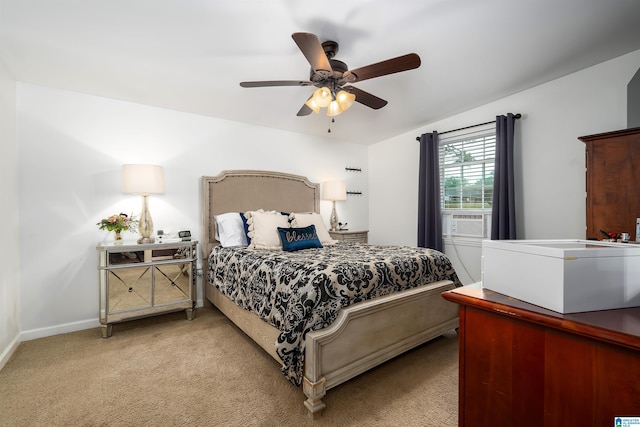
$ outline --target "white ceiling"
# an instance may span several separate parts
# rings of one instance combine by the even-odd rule
[[[428,123],[526,89],[640,48],[640,0],[324,0],[320,2],[293,0],[0,0],[0,56],[9,72],[20,81],[307,134],[323,136],[363,144],[374,143],[414,129]],[[240,88],[239,82],[257,80],[308,80],[310,66],[291,38],[293,32],[312,32],[321,40],[336,40],[341,48],[336,56],[352,69],[415,51],[423,61],[418,69],[368,80],[353,85],[389,101],[388,105],[376,111],[357,103],[337,118],[328,135],[329,118],[324,115],[295,116],[313,87]]]

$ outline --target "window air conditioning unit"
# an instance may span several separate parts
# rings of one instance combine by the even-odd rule
[[[468,237],[485,238],[485,215],[481,214],[469,214],[465,215],[461,214],[453,214],[451,219],[450,234],[452,236]]]

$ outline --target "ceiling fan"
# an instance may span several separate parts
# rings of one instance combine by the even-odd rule
[[[418,68],[421,63],[420,57],[414,53],[408,54],[351,70],[345,63],[334,58],[338,50],[338,43],[331,41],[320,42],[317,36],[311,33],[298,32],[291,35],[311,66],[310,76],[309,80],[286,80],[241,82],[240,86],[247,88],[283,86],[313,86],[318,87],[298,111],[297,116],[306,116],[313,112],[318,113],[321,108],[327,107],[327,115],[334,116],[347,110],[355,101],[373,109],[380,109],[386,105],[387,101],[351,85],[364,80]]]

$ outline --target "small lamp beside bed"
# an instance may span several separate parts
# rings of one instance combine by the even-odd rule
[[[346,186],[345,182],[341,181],[328,181],[323,183],[322,196],[322,200],[328,200],[332,201],[332,210],[330,218],[330,231],[338,231],[338,219],[336,211],[336,207],[335,202],[338,201],[346,200]]]
[[[162,166],[156,165],[132,164],[125,164],[122,168],[122,191],[126,193],[142,195],[142,209],[138,225],[140,236],[137,243],[141,244],[154,243],[156,239],[152,236],[153,230],[153,222],[148,207],[148,194],[162,194],[165,190],[165,186],[164,175]]]

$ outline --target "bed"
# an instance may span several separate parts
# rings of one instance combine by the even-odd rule
[[[259,217],[255,212],[271,212],[293,219],[293,225],[319,215],[319,186],[302,176],[266,171],[237,170],[223,172],[216,176],[202,176],[203,235],[201,247],[203,252],[203,293],[208,300],[277,361],[290,381],[301,386],[306,397],[304,404],[312,417],[319,416],[326,405],[322,400],[328,390],[406,351],[458,327],[458,310],[456,305],[444,300],[439,294],[461,285],[448,259],[440,252],[417,248],[381,246],[325,241],[323,245],[293,252],[280,250],[222,246],[216,237],[216,216],[220,220],[222,214],[246,212],[254,212],[256,224]],[[378,258],[390,251],[416,257],[416,261],[400,261],[386,267]],[[265,294],[279,295],[278,303],[263,303]],[[281,294],[286,287],[306,290],[301,297],[297,293]],[[427,278],[405,269],[407,265],[430,274]],[[278,285],[272,276],[283,271],[288,271]],[[297,307],[293,314],[285,309],[273,309],[274,304],[280,307]],[[313,320],[303,319],[300,311],[309,312]],[[321,314],[315,311],[323,303],[328,311]],[[396,283],[397,276],[406,276],[400,284]],[[256,297],[247,288],[259,289]],[[322,237],[326,230],[318,230],[317,235]],[[373,282],[385,283],[386,288]],[[348,264],[354,260],[362,264]]]

